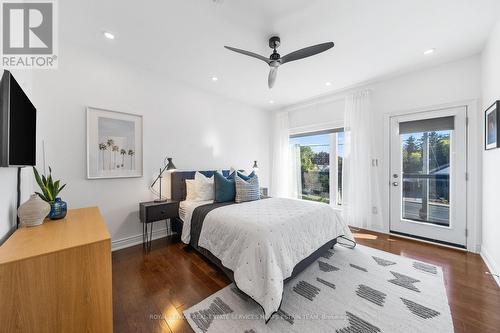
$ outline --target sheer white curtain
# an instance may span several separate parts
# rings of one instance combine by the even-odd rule
[[[344,157],[343,164],[343,216],[346,223],[352,226],[370,229],[382,229],[382,224],[379,197],[379,185],[375,167],[371,164],[373,163],[374,141],[373,118],[371,106],[371,95],[369,91],[360,91],[346,97],[345,114],[345,123],[344,127],[345,135]]]
[[[289,186],[290,186],[289,190],[291,198],[301,198],[301,166],[300,149],[300,145],[290,145],[290,171],[289,175],[290,179]]]
[[[290,150],[289,143],[289,119],[288,112],[279,112],[273,115],[273,126],[272,131],[273,145],[272,166],[271,187],[270,192],[273,197],[290,197],[290,161],[289,154]]]

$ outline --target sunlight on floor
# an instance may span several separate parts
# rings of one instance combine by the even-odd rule
[[[374,240],[378,238],[378,236],[370,234],[364,233],[353,233],[354,237],[356,238],[363,239]]]
[[[162,315],[162,319],[164,319],[172,331],[177,331],[180,327],[184,318],[173,305],[169,305],[163,312]]]

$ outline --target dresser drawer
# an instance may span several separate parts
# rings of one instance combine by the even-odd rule
[[[179,207],[178,203],[167,203],[169,204],[164,204],[146,207],[146,211],[145,222],[148,223],[171,218],[174,218],[178,216],[178,207]]]

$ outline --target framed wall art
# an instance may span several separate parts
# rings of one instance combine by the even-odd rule
[[[138,115],[95,108],[91,107],[87,107],[87,179],[142,177],[143,173],[143,131],[142,116]]]
[[[485,111],[485,149],[487,150],[496,148],[500,147],[499,134],[500,122],[499,111],[500,105],[500,101],[497,101]]]

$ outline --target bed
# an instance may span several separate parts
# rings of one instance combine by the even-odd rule
[[[354,239],[348,227],[343,222],[338,212],[326,204],[283,198],[267,198],[255,201],[240,203],[214,203],[210,201],[186,201],[186,190],[185,179],[194,179],[195,171],[172,172],[171,185],[171,198],[180,201],[179,210],[179,221],[182,225],[181,230],[181,240],[195,249],[220,268],[235,284],[239,289],[249,296],[263,308],[264,320],[268,321],[274,313],[278,311],[281,303],[284,282],[294,277],[336,244],[339,239],[354,245]],[[213,175],[214,171],[199,171],[209,177]],[[223,175],[228,175],[230,171],[223,171]]]

